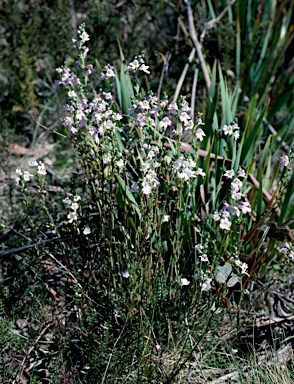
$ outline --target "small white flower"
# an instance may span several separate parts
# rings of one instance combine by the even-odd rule
[[[287,167],[289,164],[289,158],[286,154],[285,156],[280,157],[280,167],[284,167],[285,166]]]
[[[30,177],[31,178],[34,176],[27,171],[24,171],[23,177],[25,181],[30,181]]]
[[[219,212],[217,211],[213,213],[215,214],[212,215],[212,219],[216,221],[219,221],[221,217],[220,216]]]
[[[236,216],[239,217],[240,215],[240,209],[239,211],[238,207],[234,206],[231,206],[231,215],[232,217]]]
[[[149,183],[148,183],[144,180],[142,183],[142,190],[143,194],[147,195],[148,196],[152,191],[152,189]]]
[[[63,198],[63,203],[68,204],[68,205],[71,204],[71,201],[69,197],[67,196],[64,200]]]
[[[116,165],[120,168],[124,167],[125,163],[124,163],[123,159],[119,159],[121,160],[117,161]]]
[[[205,123],[201,120],[203,119],[199,118],[196,120],[198,126],[199,125],[205,125]]]
[[[172,122],[167,116],[165,117],[161,120],[159,124],[161,128],[163,128],[165,131],[172,123]]]
[[[129,62],[128,69],[129,70],[137,70],[139,68],[140,64],[138,60],[136,59],[134,60],[130,63]]]
[[[81,197],[78,195],[77,194],[74,198],[74,201],[77,202],[81,200]]]
[[[169,215],[163,215],[162,222],[162,223],[167,222],[169,221],[170,217]]]
[[[198,257],[200,257],[202,261],[207,262],[209,261],[207,254],[200,254],[200,256]]]
[[[194,249],[200,252],[201,252],[204,247],[202,246],[204,245],[198,244],[197,243],[194,247]]]
[[[38,166],[38,162],[34,159],[29,162],[29,166],[34,167],[34,166]]]
[[[238,130],[237,130],[233,132],[232,135],[235,139],[236,141],[240,136],[240,134]]]
[[[113,69],[110,67],[109,66],[105,74],[106,77],[115,77],[115,73]]]
[[[245,195],[240,192],[236,192],[234,189],[231,196],[232,198],[233,199],[238,201],[241,200],[242,196],[243,196]]]
[[[237,259],[235,262],[235,265],[241,269],[241,273],[243,274],[247,274],[248,276],[248,273],[246,272],[248,268],[248,266],[245,262],[241,262],[241,261]]]
[[[146,64],[141,64],[139,70],[140,70],[146,73],[146,74],[150,74],[149,67],[149,66],[144,65]]]
[[[84,30],[80,35],[81,42],[84,43],[85,43],[85,42],[90,40],[89,37],[89,36]]]
[[[246,177],[245,171],[242,169],[241,168],[238,172],[238,176],[241,177]]]
[[[201,169],[203,168],[198,168],[196,171],[196,175],[201,175],[199,176],[205,177],[205,172]]]
[[[181,278],[180,283],[181,286],[186,286],[190,284],[190,280],[189,282],[186,278]]]
[[[112,162],[111,161],[112,157],[110,153],[106,154],[103,156],[103,164],[108,165]]]
[[[88,226],[86,226],[83,231],[83,234],[86,235],[90,234],[91,232],[90,227]]]
[[[248,202],[241,202],[239,206],[239,207],[241,210],[243,214],[250,213],[251,211],[250,203]]]
[[[198,140],[203,141],[203,137],[206,136],[204,132],[201,128],[198,128],[195,133],[195,135]]]
[[[123,271],[122,270],[121,274],[123,278],[129,278],[130,276],[129,271],[127,270]]]
[[[232,179],[235,174],[234,170],[227,170],[224,175],[227,179]]]
[[[189,124],[189,120],[192,118],[185,112],[182,112],[179,117],[181,122],[185,125],[188,125]]]
[[[76,212],[70,212],[67,216],[68,220],[69,218],[69,223],[73,223],[71,222],[76,221],[78,217],[77,216]]]
[[[76,92],[74,91],[69,91],[68,93],[68,97],[71,98],[73,98],[77,96]]]
[[[227,126],[229,125],[224,125],[223,129],[221,130],[223,131],[225,135],[229,135],[229,136],[233,134],[233,129],[231,125]]]
[[[73,211],[77,211],[79,207],[79,204],[76,202],[75,202],[71,204],[71,208]]]
[[[38,166],[38,174],[42,175],[46,175],[47,173],[47,172],[43,163],[41,161]]]
[[[220,221],[220,228],[226,230],[230,230],[230,228],[232,224],[232,222],[227,219],[229,218],[222,218]]]
[[[16,169],[16,174],[18,175],[22,175],[22,173],[21,169]]]
[[[235,192],[239,192],[242,186],[242,182],[237,178],[236,178],[232,181],[231,186],[231,188],[235,190]]]

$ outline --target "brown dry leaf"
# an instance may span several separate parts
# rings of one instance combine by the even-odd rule
[[[25,155],[28,154],[29,150],[29,148],[24,147],[18,144],[12,143],[10,143],[9,146],[9,152],[12,153],[21,155]]]

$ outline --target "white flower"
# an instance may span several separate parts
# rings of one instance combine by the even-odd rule
[[[230,230],[230,228],[232,224],[232,222],[227,219],[229,218],[222,218],[220,221],[220,228],[226,230]]]
[[[16,174],[18,175],[22,175],[22,173],[21,169],[16,169]]]
[[[227,179],[232,179],[235,173],[234,170],[227,170],[224,175]]]
[[[232,135],[235,139],[236,141],[240,136],[240,134],[238,130],[237,130],[233,132]]]
[[[205,177],[205,172],[201,169],[203,168],[198,168],[196,171],[196,175],[201,175],[199,176]]]
[[[185,112],[182,112],[179,117],[181,122],[185,125],[188,125],[189,124],[189,120],[192,118]]]
[[[63,203],[68,204],[68,205],[71,204],[71,201],[69,197],[67,196],[64,200],[63,198]]]
[[[217,211],[213,213],[215,214],[212,215],[212,219],[216,221],[219,221],[221,217],[220,216],[219,212]]]
[[[289,164],[289,159],[287,155],[280,157],[280,167],[283,167],[286,166],[286,168]]]
[[[69,223],[73,223],[72,222],[77,220],[77,216],[76,212],[70,212],[67,216],[68,220],[69,218]]]
[[[243,274],[247,274],[248,276],[248,273],[246,272],[248,268],[248,266],[245,262],[241,262],[241,261],[237,259],[235,262],[235,265],[238,267],[240,267],[242,275]]]
[[[204,124],[201,118],[199,118],[196,120],[198,126],[199,125],[205,125],[205,122]]]
[[[162,223],[167,222],[169,221],[170,217],[169,215],[163,215],[162,222]]]
[[[241,191],[240,190],[242,186],[242,182],[237,178],[236,178],[232,181],[231,186],[231,188],[234,189],[235,192]]]
[[[69,91],[68,93],[68,97],[71,98],[73,98],[77,96],[76,92],[74,91]]]
[[[121,274],[123,278],[129,278],[130,276],[129,271],[127,270],[123,271],[122,270]]]
[[[106,154],[103,156],[103,164],[108,165],[112,162],[111,161],[112,157],[110,153]]]
[[[239,207],[241,210],[243,214],[250,213],[251,211],[250,203],[248,202],[241,202],[239,205]]]
[[[74,198],[74,201],[77,202],[81,200],[81,197],[78,195],[77,194]]]
[[[85,43],[85,42],[90,40],[89,37],[89,36],[84,30],[80,35],[80,37],[82,44]]]
[[[46,175],[47,173],[47,172],[43,163],[41,161],[38,166],[38,174],[42,175]]]
[[[142,183],[142,190],[143,194],[147,195],[148,196],[152,191],[152,189],[149,183],[144,180]]]
[[[123,159],[119,159],[121,160],[117,161],[116,165],[120,168],[124,167],[125,163],[124,163]]]
[[[241,177],[246,177],[245,171],[242,169],[241,168],[238,172],[238,176]]]
[[[200,251],[204,248],[203,245],[199,244],[196,244],[194,247],[194,249],[200,252],[202,252]]]
[[[232,217],[236,216],[238,217],[240,216],[240,212],[238,208],[239,207],[233,206],[231,206],[231,215]]]
[[[203,137],[206,136],[204,132],[201,128],[198,128],[195,133],[195,135],[198,140],[203,141]]]
[[[31,178],[34,176],[27,171],[24,171],[23,177],[25,181],[30,181],[30,177]]]
[[[88,226],[86,226],[83,231],[83,234],[86,235],[90,234],[91,232],[90,227]]]
[[[172,122],[167,116],[165,117],[161,120],[159,124],[161,128],[163,128],[165,131],[172,123]]]
[[[190,284],[190,280],[189,282],[186,278],[181,278],[180,283],[181,286],[186,286]]]
[[[132,61],[134,62],[129,63],[128,68],[128,70],[137,70],[139,68],[140,64],[138,60],[136,59],[134,60]]]
[[[198,257],[200,257],[202,261],[207,262],[209,261],[207,254],[200,254],[200,256]]]
[[[34,159],[30,161],[29,164],[31,167],[38,166],[38,162]]]
[[[79,206],[80,205],[76,202],[75,202],[71,204],[71,209],[74,211],[78,210]]]
[[[139,70],[140,70],[146,73],[146,74],[150,74],[149,67],[149,66],[144,65],[146,64],[141,64]]]
[[[113,69],[110,67],[108,67],[106,72],[105,75],[107,77],[115,77],[115,73]]]
[[[233,133],[233,129],[231,125],[228,126],[226,125],[225,124],[222,130],[223,131],[225,135],[232,135]]]
[[[238,201],[241,200],[242,196],[243,196],[245,195],[240,192],[236,192],[234,189],[231,196],[232,198],[233,199]]]
[[[169,113],[173,114],[177,114],[176,113],[178,110],[178,105],[175,103],[171,103],[168,107],[168,109]]]

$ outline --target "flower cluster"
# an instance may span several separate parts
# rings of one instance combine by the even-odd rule
[[[280,252],[282,253],[289,258],[294,262],[294,246],[286,242],[284,246],[285,247],[280,248],[279,251]]]
[[[224,135],[229,136],[233,136],[235,139],[236,141],[240,136],[240,129],[236,122],[233,123],[229,125],[224,125],[220,132],[224,133]]]
[[[204,172],[201,168],[197,168],[197,166],[195,162],[192,158],[188,157],[186,160],[183,155],[181,155],[178,160],[175,161],[172,166],[176,171],[179,178],[185,180],[183,181],[188,181],[192,178],[196,178],[199,175],[203,177],[205,177],[205,173]]]
[[[26,182],[31,180],[34,176],[33,174],[32,174],[28,171],[24,171],[24,172],[20,169],[16,169],[16,175],[14,178],[16,186],[17,185],[19,185],[19,182],[22,181]],[[46,175],[47,173],[46,168],[45,170],[45,165],[40,160],[39,162],[34,159],[35,160],[33,160],[29,162],[29,166],[38,168],[37,173],[37,174],[42,175]]]
[[[241,213],[246,214],[251,212],[251,208],[249,202],[245,201],[240,201],[244,195],[241,191],[243,184],[240,178],[245,178],[246,176],[245,172],[242,169],[237,172],[238,177],[234,177],[236,172],[233,170],[228,170],[223,174],[228,179],[232,179],[230,186],[231,195],[231,199],[237,203],[233,204],[230,204],[226,201],[223,202],[223,207],[220,212],[216,211],[212,216],[213,221],[220,221],[220,228],[226,230],[230,230],[232,223],[231,219],[235,217],[239,217]]]
[[[199,256],[201,260],[201,261],[205,262],[209,262],[208,255],[205,253],[203,253],[203,249],[205,248],[207,247],[205,247],[201,244],[196,244],[194,248],[195,250],[199,252]]]
[[[69,223],[71,223],[78,220],[78,216],[77,212],[79,208],[79,202],[81,199],[82,198],[78,195],[74,196],[71,194],[64,199],[63,198],[63,203],[67,205],[69,205],[71,210],[67,216],[68,220],[69,218]]]
[[[158,155],[160,151],[158,147],[156,146],[152,146],[145,144],[143,146],[144,149],[149,149],[146,161],[142,163],[141,164],[140,170],[144,172],[144,177],[142,183],[141,182],[142,193],[147,196],[155,189],[160,185],[155,169],[159,167],[160,167],[161,164],[156,160],[156,156]]]
[[[114,67],[109,64],[105,66],[104,66],[99,78],[101,79],[99,80],[105,80],[107,78],[114,78],[115,76]]]
[[[142,56],[136,56],[134,60],[131,62],[129,64],[127,68],[129,71],[133,71],[135,72],[139,70],[146,73],[146,74],[150,74],[149,68],[150,67],[146,65],[144,60]]]

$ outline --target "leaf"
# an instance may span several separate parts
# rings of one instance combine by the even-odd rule
[[[238,276],[233,274],[231,278],[229,279],[227,283],[227,287],[230,287],[228,288],[232,287],[239,282],[239,278]]]
[[[129,189],[126,184],[124,180],[122,179],[120,175],[116,174],[117,179],[128,199],[132,204],[134,208],[138,214],[138,215],[141,220],[141,213],[138,205],[136,201],[133,196],[133,195],[129,190]]]
[[[225,283],[230,274],[231,274],[232,270],[232,266],[230,263],[226,262],[223,266],[219,266],[216,268],[217,272],[216,276],[216,280],[221,283]]]

